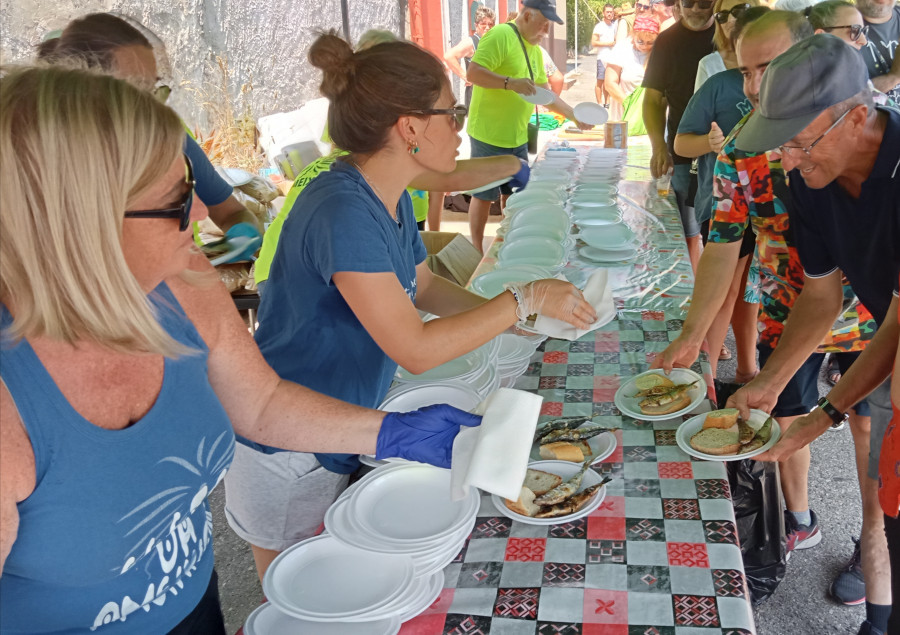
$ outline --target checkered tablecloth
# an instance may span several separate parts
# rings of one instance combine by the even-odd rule
[[[620,382],[648,369],[648,355],[661,351],[680,332],[690,291],[661,285],[659,275],[690,274],[682,237],[678,247],[680,223],[671,201],[653,201],[648,176],[629,167],[625,177],[636,178],[619,186],[624,206],[633,205],[636,222],[630,222],[644,243],[643,254],[658,254],[661,248],[675,253],[656,277],[646,275],[655,262],[650,255],[617,271],[623,293],[615,293],[620,312],[617,320],[577,341],[548,340],[538,349],[526,374],[518,380],[516,387],[543,395],[542,422],[559,416],[591,415],[595,422],[619,427],[615,452],[593,469],[613,477],[602,505],[587,517],[562,525],[536,526],[514,522],[497,511],[488,495],[484,495],[473,533],[457,558],[445,570],[445,591],[425,613],[403,625],[400,635],[472,634],[513,635],[650,635],[750,634],[755,633],[724,464],[692,459],[677,447],[674,434],[682,419],[650,423],[621,415],[612,400]],[[692,368],[709,379],[709,366],[705,356]],[[491,269],[494,250],[490,251],[476,275]]]

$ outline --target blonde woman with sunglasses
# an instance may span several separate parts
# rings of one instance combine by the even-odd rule
[[[188,223],[205,218],[206,208],[194,195],[191,168],[182,151],[185,133],[177,115],[146,92],[113,77],[60,67],[5,68],[0,83],[0,320],[0,632],[224,635],[212,549],[212,517],[206,497],[229,470],[237,437],[293,451],[348,451],[409,458],[449,467],[453,441],[461,425],[478,425],[479,418],[444,405],[404,414],[387,414],[344,403],[279,378],[260,355],[224,287],[193,243]]]

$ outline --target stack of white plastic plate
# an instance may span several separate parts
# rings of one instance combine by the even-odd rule
[[[379,409],[389,412],[407,412],[435,404],[447,404],[463,410],[470,411],[476,407],[482,400],[476,391],[466,382],[455,380],[448,380],[435,384],[418,383],[401,383],[394,386],[387,394]]]
[[[490,394],[499,387],[499,377],[497,373],[497,353],[499,345],[495,340],[491,340],[477,349],[420,374],[413,374],[399,366],[395,376],[398,383],[424,383],[433,384],[445,382],[449,380],[458,380],[467,384],[472,388],[483,398]]]
[[[498,357],[498,372],[500,376],[500,385],[504,387],[513,387],[517,378],[523,374],[528,368],[532,355],[536,349],[536,342],[524,337],[509,333],[500,335],[497,339],[501,342]]]
[[[316,622],[293,617],[282,612],[273,604],[266,602],[251,613],[243,625],[243,635],[295,635],[305,633],[315,633],[319,635],[396,635],[399,631],[401,624],[400,616],[396,615],[379,620],[364,622]]]
[[[567,260],[567,251],[562,243],[550,237],[525,237],[517,240],[509,240],[505,239],[498,252],[498,261],[502,266],[519,265],[531,265],[551,269],[556,269],[564,265]],[[558,228],[550,227],[551,231],[558,231]]]
[[[329,535],[344,545],[378,555],[411,561],[414,575],[421,580],[440,573],[460,551],[472,529],[480,503],[480,494],[474,487],[464,499],[455,502],[450,500],[450,471],[417,463],[395,463],[380,467],[368,474],[341,495],[326,513],[324,522]]]
[[[530,282],[535,280],[554,277],[549,269],[529,265],[511,266],[491,271],[479,276],[472,281],[471,286],[474,292],[486,298],[493,298],[504,292],[505,283]]]

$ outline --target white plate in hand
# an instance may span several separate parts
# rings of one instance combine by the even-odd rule
[[[617,440],[615,436],[612,432],[605,432],[586,440],[591,450],[591,457],[585,456],[585,460],[591,458],[591,465],[599,463],[612,454],[617,445]],[[539,454],[540,445],[538,441],[532,446],[532,451],[530,456],[533,461],[541,461],[546,460]],[[583,426],[594,425],[589,420]]]
[[[678,411],[661,415],[647,415],[642,413],[639,406],[642,397],[632,397],[638,391],[636,384],[637,378],[652,374],[665,375],[664,371],[660,369],[652,370],[633,377],[619,387],[614,397],[614,403],[621,413],[633,418],[646,421],[659,421],[675,418],[690,412],[698,406],[707,395],[707,385],[700,375],[687,368],[673,368],[668,378],[676,384],[682,384],[696,382],[695,386],[689,389],[688,393],[691,397],[691,403],[687,406]]]
[[[503,498],[492,494],[492,502],[499,512],[509,518],[526,524],[539,525],[552,525],[563,524],[587,516],[599,507],[606,495],[607,488],[605,486],[600,488],[582,509],[574,513],[553,518],[535,518],[519,514],[509,509],[506,505]],[[581,469],[581,465],[566,461],[552,461],[538,461],[529,463],[528,468],[545,471],[562,477],[564,483]],[[576,493],[580,492],[589,487],[599,484],[602,480],[601,476],[590,467],[584,474],[581,485]]]
[[[577,120],[581,123],[592,125],[603,125],[608,119],[609,113],[604,107],[599,104],[588,102],[583,102],[573,106],[573,111]]]
[[[771,435],[769,441],[756,450],[741,454],[733,455],[711,455],[698,451],[689,444],[692,436],[700,431],[708,413],[703,413],[684,422],[676,431],[676,441],[679,447],[686,453],[697,458],[714,461],[731,461],[754,457],[770,449],[778,440],[781,433],[779,424],[773,418]],[[761,410],[751,409],[747,423],[757,430],[763,425],[770,415]]]
[[[536,105],[547,105],[552,103],[556,96],[552,91],[535,85],[535,93],[531,95],[526,95],[519,93],[519,95],[523,100]]]
[[[293,635],[304,632],[313,632],[319,635],[396,635],[401,625],[401,620],[399,614],[379,620],[363,622],[312,622],[289,616],[278,610],[273,604],[266,602],[251,613],[243,627],[244,635]]]

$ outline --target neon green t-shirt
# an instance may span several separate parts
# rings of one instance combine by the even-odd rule
[[[527,143],[527,126],[529,118],[534,111],[534,105],[527,102],[513,91],[502,89],[487,89],[474,85],[469,112],[468,134],[481,142],[504,148],[514,148]],[[515,30],[508,24],[502,24],[488,31],[481,39],[473,58],[474,62],[495,73],[512,78],[529,78],[528,66]],[[536,85],[547,84],[541,49],[524,41]]]
[[[321,173],[328,170],[335,159],[348,153],[341,151],[335,151],[328,155],[316,159],[303,168],[295,179],[282,207],[276,217],[268,227],[265,232],[261,249],[255,264],[254,273],[254,278],[257,284],[267,280],[272,262],[275,254],[282,227],[300,193],[311,181]]]
[[[302,169],[293,183],[277,216],[268,227],[264,235],[261,249],[254,268],[254,278],[257,284],[267,280],[278,243],[283,225],[301,192],[309,183],[321,173],[330,169],[332,163],[339,157],[349,153],[337,150],[312,162]],[[428,207],[428,192],[408,188],[413,204],[416,221],[420,222],[427,217]]]

